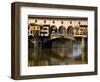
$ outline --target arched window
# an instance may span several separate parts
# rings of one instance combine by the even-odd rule
[[[56,33],[57,31],[57,27],[54,25],[53,24],[50,28],[50,33]]]
[[[66,33],[66,28],[64,26],[60,26],[59,29],[59,33],[61,34]]]
[[[69,26],[67,29],[67,34],[70,35],[74,35],[73,29],[74,30],[73,26]]]

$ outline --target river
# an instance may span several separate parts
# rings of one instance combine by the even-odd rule
[[[51,43],[51,46],[53,47],[49,48],[28,48],[28,66],[43,66],[58,65],[71,65],[75,64],[73,65],[82,64],[87,64],[88,62],[87,46],[86,42],[84,43],[84,47],[80,46],[82,45],[82,40],[77,39],[74,41],[67,39],[68,40],[63,39],[59,39]]]

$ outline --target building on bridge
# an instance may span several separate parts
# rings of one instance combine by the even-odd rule
[[[44,46],[42,44],[48,40],[49,38],[50,40],[49,36],[50,37],[49,33],[49,29],[50,25],[41,25],[33,23],[30,23],[28,26],[28,37],[32,37],[27,39],[29,40],[28,41],[33,43],[35,47],[36,48]]]
[[[39,37],[38,40],[39,43],[43,43],[50,39],[58,37],[63,37],[61,36],[66,37],[74,37],[72,38],[76,37],[80,37],[83,38],[81,37],[87,38],[88,34],[88,22],[87,18],[82,17],[78,18],[80,17],[71,17],[65,18],[61,17],[60,19],[60,17],[46,16],[40,17],[42,16],[36,16],[32,15],[28,17],[28,33],[29,37],[31,34],[33,37],[37,36],[35,37]]]
[[[37,24],[33,23],[30,23],[28,26],[28,36],[34,36],[32,37],[37,36],[41,35],[40,34],[40,30],[41,26]]]
[[[34,36],[32,37],[37,36],[49,36],[49,29],[50,25],[41,25],[33,23],[30,23],[28,26],[28,36]]]

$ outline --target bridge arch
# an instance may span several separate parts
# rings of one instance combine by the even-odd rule
[[[54,43],[58,43],[59,48],[61,45],[59,45],[59,43],[63,45],[65,43],[69,43],[70,41],[72,45],[72,42],[75,42],[75,39],[68,38],[66,37],[67,38],[61,37],[56,37],[58,38],[53,38],[45,42],[44,45],[45,47],[50,48],[54,45],[56,44]]]

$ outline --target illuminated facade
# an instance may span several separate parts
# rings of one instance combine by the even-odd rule
[[[36,35],[40,35],[40,30],[41,26],[34,23],[30,23],[28,26],[28,35],[31,36],[29,35],[35,36]]]
[[[29,35],[35,36],[33,35],[44,36],[48,36],[53,34],[58,35],[56,34],[69,35],[73,35],[75,37],[80,37],[84,36],[87,37],[88,31],[88,29],[87,20],[62,20],[64,21],[58,20],[48,20],[48,19],[44,21],[43,19],[36,19],[38,20],[33,19],[29,19],[29,24],[28,35],[31,36]]]

